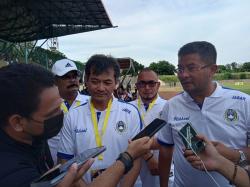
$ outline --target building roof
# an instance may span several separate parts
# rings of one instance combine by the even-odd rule
[[[113,27],[113,26],[103,5],[101,0],[0,0],[0,39],[12,42],[21,42],[44,39],[91,31]]]

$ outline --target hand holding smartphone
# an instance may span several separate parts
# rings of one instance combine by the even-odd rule
[[[77,156],[71,159],[65,163],[61,165],[60,164],[56,166],[44,174],[38,179],[34,181],[31,185],[31,187],[48,187],[53,186],[59,183],[63,178],[66,174],[68,170],[73,163],[75,163],[79,166],[78,167],[85,163],[88,160],[97,156],[106,150],[106,147],[104,146],[100,146],[102,147],[99,147],[88,149],[83,152]]]
[[[201,140],[200,140],[196,137],[197,135],[197,133],[190,123],[187,123],[183,128],[182,127],[178,133],[181,137],[184,144],[186,148],[186,149],[190,149],[196,153],[198,153],[204,150],[205,146],[205,143]]]
[[[155,119],[141,131],[131,140],[133,141],[140,138],[147,136],[151,137],[157,132],[164,126],[166,125],[166,121],[165,121],[161,119],[157,118]]]

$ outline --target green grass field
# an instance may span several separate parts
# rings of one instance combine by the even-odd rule
[[[239,90],[250,95],[250,79],[247,79],[243,80],[228,80],[218,81],[222,86],[234,89]],[[175,87],[170,87],[168,83],[164,86],[162,86],[160,87],[160,91],[165,92],[178,92],[182,91],[182,88],[179,82],[178,81]]]
[[[244,82],[240,80],[236,80],[232,81],[220,81],[221,85],[225,86],[226,87],[234,89],[239,90],[245,93],[250,94],[250,82],[248,81],[244,81]]]

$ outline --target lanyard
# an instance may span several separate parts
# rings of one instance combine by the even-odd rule
[[[94,129],[96,143],[98,147],[102,146],[102,137],[105,133],[107,127],[108,121],[108,119],[110,115],[111,107],[112,103],[112,99],[110,99],[108,103],[108,105],[106,113],[104,120],[103,126],[101,132],[102,133],[99,133],[98,128],[97,118],[96,114],[95,109],[92,102],[90,100],[90,104],[91,116]],[[98,158],[99,160],[103,160],[103,155],[99,155]]]
[[[148,109],[146,110],[147,111],[142,113],[141,114],[141,115],[143,122],[144,120],[144,118],[146,113],[147,112],[151,110],[156,101],[157,97],[155,98],[154,99],[149,105]],[[138,109],[140,112],[142,112],[141,109],[141,100],[139,96],[138,101]]]
[[[65,114],[69,111],[70,107],[71,106],[67,103],[69,102],[64,101],[65,102],[62,102],[60,107],[61,109],[61,111],[62,109]],[[80,104],[80,101],[76,101],[76,106],[80,106],[81,102]]]

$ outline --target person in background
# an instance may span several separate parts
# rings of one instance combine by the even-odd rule
[[[80,73],[77,68],[74,62],[68,59],[63,59],[56,61],[52,67],[52,70],[51,70],[55,77],[55,82],[59,90],[59,93],[63,101],[61,105],[61,108],[65,114],[70,110],[75,107],[79,106],[84,103],[89,99],[89,96],[83,95],[79,93],[79,87]],[[59,133],[58,136],[56,136],[49,140],[48,141],[48,142],[54,163],[55,164],[57,164],[57,157],[58,145],[60,137]]]
[[[152,70],[147,67],[139,72],[136,84],[136,88],[138,91],[139,97],[135,100],[130,103],[137,107],[141,115],[143,121],[144,127],[151,123],[155,118],[159,118],[162,112],[163,108],[167,101],[161,98],[158,93],[160,85],[160,83],[158,79],[158,75]],[[159,187],[160,185],[159,181],[158,158],[158,154],[159,154],[158,150],[154,150],[156,151],[151,151],[144,155],[142,163],[142,167],[140,173],[140,178],[142,183],[142,187]]]
[[[125,102],[129,102],[132,101],[132,97],[130,97],[128,92],[127,91],[123,86],[124,85],[120,85],[117,90],[117,98]]]
[[[104,145],[108,148],[104,153],[97,158],[85,178],[88,183],[94,180],[95,178],[115,161],[117,155],[125,150],[128,145],[128,140],[132,139],[140,130],[142,126],[140,116],[136,108],[132,105],[127,103],[121,102],[117,99],[113,97],[113,93],[119,81],[120,69],[116,59],[110,56],[100,55],[93,55],[87,62],[85,68],[85,81],[91,96],[88,102],[85,103],[69,112],[67,116],[65,117],[64,126],[61,133],[58,157],[62,163],[79,154],[89,148]],[[135,181],[138,176],[140,168],[140,159],[134,161],[134,166],[124,177],[120,182],[120,186],[127,187],[133,186]]]

